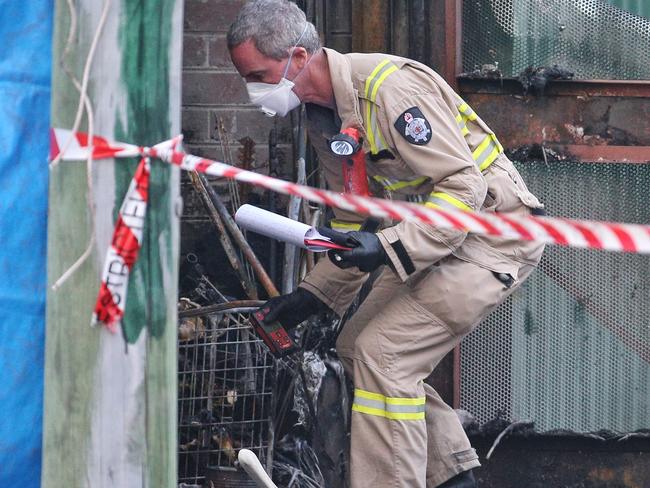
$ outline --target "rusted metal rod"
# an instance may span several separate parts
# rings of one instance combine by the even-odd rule
[[[227,312],[231,312],[234,310],[253,308],[258,308],[266,302],[258,300],[238,300],[225,303],[214,304],[208,306],[179,311],[178,316],[179,319],[188,318],[212,314],[212,313]]]
[[[229,237],[227,233],[223,222],[209,195],[210,186],[207,181],[195,172],[190,172],[190,178],[193,186],[200,196],[212,222],[217,229],[220,242],[232,267],[237,275],[242,286],[245,292],[250,299],[258,299],[256,288],[246,274]]]
[[[211,201],[222,219],[223,223],[253,269],[257,277],[269,296],[270,297],[278,296],[279,292],[273,283],[255,254],[241,231],[217,194],[211,186],[207,185],[207,179],[202,175],[197,175],[207,188],[207,192]]]

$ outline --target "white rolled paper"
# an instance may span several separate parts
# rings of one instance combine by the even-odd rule
[[[316,228],[308,225],[248,204],[244,204],[238,209],[235,215],[235,219],[238,225],[247,230],[315,252],[328,251],[328,246],[309,245],[305,243],[305,239],[314,240],[319,240],[331,243],[330,239],[320,234]]]

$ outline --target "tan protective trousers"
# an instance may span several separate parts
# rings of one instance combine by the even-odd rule
[[[354,384],[355,394],[351,419],[350,474],[352,488],[433,488],[462,472],[481,465],[453,409],[445,404],[433,388],[424,382],[444,356],[456,346],[472,329],[525,280],[535,266],[521,264],[517,278],[509,288],[490,271],[450,255],[407,283],[401,283],[392,271],[386,268],[376,281],[370,293],[357,312],[344,327],[337,341],[337,352]]]

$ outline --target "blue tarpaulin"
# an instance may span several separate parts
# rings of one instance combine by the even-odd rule
[[[41,1],[0,0],[0,43],[3,47],[0,57],[0,445],[0,487],[36,488],[40,485],[41,459],[46,283],[46,255],[48,173],[47,161],[50,101],[53,6],[51,0]]]

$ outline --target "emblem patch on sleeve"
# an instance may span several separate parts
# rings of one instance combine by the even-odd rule
[[[399,116],[394,125],[397,130],[409,143],[417,145],[425,145],[431,140],[432,136],[431,126],[421,111],[418,107],[411,107]]]

